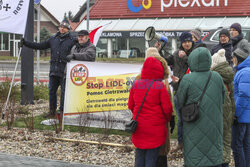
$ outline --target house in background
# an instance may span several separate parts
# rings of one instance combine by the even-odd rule
[[[20,40],[22,36],[18,34],[16,34],[0,32],[0,56],[9,56],[16,57],[18,54],[20,42]],[[60,23],[44,6],[40,5],[40,21],[41,19],[40,25],[40,27],[41,31],[44,27],[50,34],[54,34],[58,31],[58,27]],[[35,10],[34,11],[34,40],[37,34],[37,5],[34,5]]]

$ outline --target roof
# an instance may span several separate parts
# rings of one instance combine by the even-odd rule
[[[53,23],[54,24],[57,26],[61,23],[47,10],[41,3],[40,5],[40,9],[46,13],[49,17]],[[36,7],[38,5],[35,5],[35,9]]]
[[[81,7],[80,9],[72,19],[72,22],[79,22],[82,17],[87,9],[87,1],[85,1],[85,2]],[[90,0],[90,5],[89,3],[90,8],[95,4],[96,0]]]
[[[199,27],[204,30],[208,30],[216,28],[223,26],[223,27],[228,26],[228,27],[233,23],[237,22],[241,24],[243,26],[250,27],[250,17],[199,17],[197,18],[189,17],[187,18],[151,18],[129,19],[91,19],[89,25],[89,29],[92,30],[100,26],[102,26],[111,22],[105,29],[104,31],[145,31],[146,28],[150,26],[154,26],[157,31],[175,31],[190,30]],[[82,29],[86,29],[86,20],[83,20],[77,27],[75,30],[78,31]]]
[[[151,6],[147,9],[142,7],[143,0],[98,0],[93,7],[90,12],[90,19],[113,19],[118,18],[122,19],[131,18],[152,18],[185,17],[201,17],[236,16],[250,16],[250,0],[216,0],[218,1],[190,0],[181,1],[173,0],[148,0],[144,2],[147,7],[148,2],[152,2]],[[137,9],[140,5],[141,9],[136,13],[129,10],[132,8]]]

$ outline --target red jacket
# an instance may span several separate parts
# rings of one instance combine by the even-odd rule
[[[164,144],[166,139],[167,132],[166,123],[170,121],[172,113],[172,106],[167,89],[161,80],[164,78],[164,69],[160,61],[152,57],[148,57],[143,66],[141,74],[141,80],[136,80],[131,89],[130,92],[128,104],[129,109],[132,111],[134,120],[146,93],[148,88],[150,84],[153,80],[157,80],[151,86],[144,103],[142,108],[137,118],[138,124],[136,131],[132,135],[132,141],[134,145],[138,148],[143,149],[150,149],[158,147]]]

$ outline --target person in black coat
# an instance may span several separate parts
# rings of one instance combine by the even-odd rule
[[[59,32],[58,32],[47,40],[43,42],[39,43],[31,42],[27,41],[24,39],[21,40],[21,44],[25,46],[30,48],[42,50],[50,48],[51,50],[50,70],[49,77],[49,106],[50,110],[48,114],[44,116],[47,117],[55,117],[56,115],[57,103],[57,92],[59,85],[61,88],[60,111],[61,113],[63,112],[64,100],[65,83],[63,79],[64,77],[64,72],[67,62],[66,56],[70,54],[71,48],[75,45],[76,41],[70,33],[69,31],[70,29],[70,25],[68,21],[67,20],[63,20],[60,25],[59,28]]]
[[[230,39],[230,34],[228,30],[226,29],[222,29],[219,34],[219,44],[216,45],[212,47],[211,51],[211,55],[213,55],[219,51],[221,49],[225,49],[225,53],[226,59],[229,64],[230,65],[232,66],[233,65],[232,58],[232,43]]]

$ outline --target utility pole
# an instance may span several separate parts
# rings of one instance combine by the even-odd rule
[[[37,5],[37,42],[40,43],[40,1]],[[37,50],[37,84],[39,84],[40,76],[40,50]]]
[[[87,30],[89,33],[89,0],[87,0]]]
[[[33,77],[34,69],[34,59],[33,50],[26,47],[23,47],[21,54],[22,59],[21,60],[21,104],[24,105],[29,104],[33,104],[33,87],[34,75]],[[34,4],[32,0],[29,5],[29,10],[27,19],[27,23],[25,33],[25,39],[29,41],[34,41]]]

